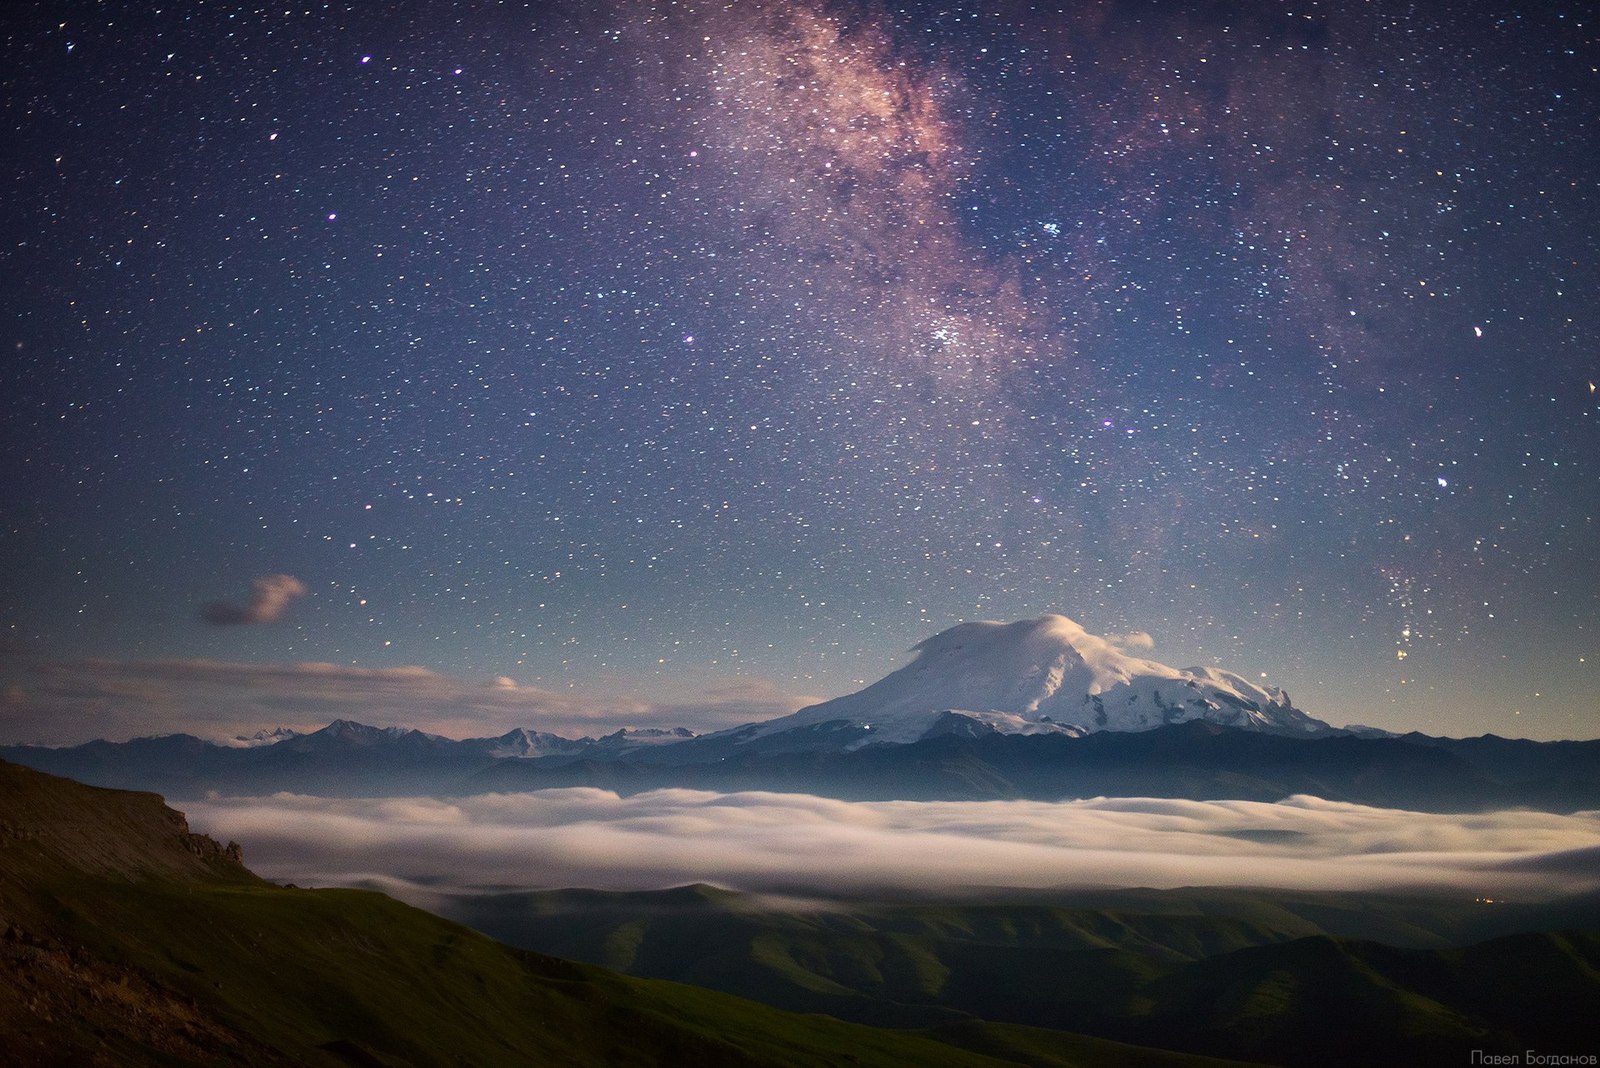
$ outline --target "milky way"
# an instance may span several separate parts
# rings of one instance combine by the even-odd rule
[[[775,3],[435,4],[397,15],[350,5],[265,12],[240,5],[87,14],[76,5],[29,4],[0,23],[8,175],[0,207],[0,626],[6,739],[79,740],[117,694],[92,680],[205,677],[210,708],[235,672],[242,720],[273,706],[261,677],[305,678],[304,664],[427,679],[430,693],[537,693],[537,707],[645,718],[748,690],[763,709],[844,692],[889,671],[920,638],[965,619],[1067,614],[1098,633],[1149,631],[1155,659],[1266,674],[1318,717],[1437,732],[1593,737],[1600,596],[1597,206],[1600,41],[1584,4],[1228,5],[1116,1],[1069,6]]]

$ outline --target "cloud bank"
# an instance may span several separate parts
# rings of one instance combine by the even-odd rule
[[[871,892],[958,893],[965,889],[1228,886],[1298,889],[1390,889],[1532,897],[1600,888],[1600,812],[1563,815],[1515,811],[1468,815],[1443,815],[1379,809],[1301,796],[1275,803],[1132,798],[1058,802],[847,802],[803,795],[662,790],[626,798],[591,788],[453,798],[334,800],[296,795],[206,801],[187,806],[194,827],[245,844],[249,865],[267,877],[315,885],[372,883],[417,900],[440,892],[567,887],[643,890],[704,881],[736,889],[829,896]]]
[[[379,726],[407,726],[451,737],[494,736],[520,726],[576,737],[609,732],[623,726],[685,726],[701,732],[781,716],[817,699],[784,692],[762,680],[744,679],[712,684],[704,692],[666,699],[608,698],[523,685],[503,676],[477,683],[416,666],[368,668],[326,663],[252,664],[205,659],[130,661],[89,659],[0,665],[0,741],[56,745],[178,732],[223,739],[281,725],[302,729],[316,729],[339,717]]]

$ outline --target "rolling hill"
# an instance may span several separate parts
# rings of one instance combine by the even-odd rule
[[[982,1021],[1098,1035],[1136,1044],[1308,1068],[1345,1063],[1465,1064],[1473,1049],[1509,1054],[1534,1049],[1585,1052],[1600,1038],[1587,1006],[1600,999],[1600,900],[1593,896],[1525,906],[1376,895],[1213,890],[1096,892],[1062,904],[1023,899],[957,903],[782,901],[692,885],[655,893],[564,891],[454,899],[440,909],[506,941],[597,963],[636,975],[671,978],[733,991],[797,1011],[821,1012],[878,1025],[958,1028]]]

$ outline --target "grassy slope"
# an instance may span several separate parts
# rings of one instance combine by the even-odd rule
[[[486,938],[373,893],[335,890],[293,891],[270,887],[224,886],[191,887],[149,882],[114,888],[93,884],[58,884],[52,888],[71,915],[71,928],[94,951],[157,977],[185,995],[217,1004],[219,1018],[274,1047],[308,1058],[317,1047],[339,1040],[418,1064],[568,1064],[572,1065],[763,1064],[833,1063],[886,1064],[983,1063],[926,1040],[777,1012],[751,1003],[671,984],[625,979],[596,969],[509,950]]]
[[[1474,1049],[1511,1055],[1533,1049],[1594,1052],[1600,1041],[1592,1006],[1600,1003],[1600,932],[1533,932],[1446,951],[1403,949],[1370,943],[1314,938],[1224,955],[1180,968],[1148,988],[1144,1018],[1105,1028],[1149,1043],[1177,1037],[1189,1049],[1248,1053],[1263,1059],[1300,1064],[1395,1063],[1466,1063]]]
[[[1528,1045],[1597,1044],[1588,1004],[1600,1001],[1600,934],[1525,932],[1466,947],[1450,947],[1449,938],[1516,915],[1476,906],[1342,895],[1284,895],[1278,901],[1230,891],[1108,896],[1097,908],[1030,905],[858,905],[828,909],[778,908],[705,886],[645,895],[570,891],[479,900],[470,922],[492,921],[501,937],[533,946],[556,940],[562,953],[604,961],[619,969],[719,985],[795,1009],[821,1009],[854,1019],[905,1025],[943,1019],[960,1034],[957,1013],[1022,1025],[1082,1032],[1160,1047],[1295,1064],[1318,1064],[1370,1057],[1381,1040],[1386,1056],[1421,1061],[1480,1048],[1514,1052]],[[1403,948],[1328,934],[1311,916],[1342,932],[1385,931],[1419,944]],[[1018,1050],[992,1033],[976,1047],[1016,1058]],[[1547,920],[1575,914],[1564,906],[1550,910]]]
[[[178,1003],[200,1006],[228,1034],[247,1037],[230,1058],[218,1058],[215,1047],[188,1058],[124,1045],[116,1063],[277,1063],[277,1054],[308,1063],[341,1063],[346,1055],[391,1064],[574,1065],[948,1065],[952,1066],[1146,1064],[1203,1063],[1058,1032],[1018,1045],[1006,1028],[975,1024],[949,1035],[927,1036],[844,1023],[828,1017],[796,1015],[712,991],[666,982],[626,978],[595,968],[508,949],[476,933],[370,892],[229,885],[196,886],[150,881],[122,885],[98,880],[64,880],[48,888],[83,951],[163,986]],[[85,1051],[95,1049],[99,1036],[85,1032],[68,1038]]]
[[[1249,947],[1326,933],[1317,924],[1282,907],[1242,899],[1223,907],[1163,898],[1158,908],[1133,897],[1117,907],[1066,907],[1030,904],[864,904],[834,908],[774,908],[755,899],[703,886],[646,894],[570,891],[458,899],[443,906],[445,913],[507,942],[639,975],[667,978],[733,991],[798,1011],[822,1011],[870,1022],[904,1026],[934,1024],[967,1013],[1033,1021],[1064,997],[1101,1002],[1112,992],[1128,993],[1170,966]]]

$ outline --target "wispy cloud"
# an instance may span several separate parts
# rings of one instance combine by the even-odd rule
[[[662,790],[626,798],[591,788],[448,799],[331,800],[304,796],[215,800],[188,806],[192,823],[214,835],[244,842],[251,866],[269,877],[323,885],[378,881],[392,890],[419,895],[458,890],[576,886],[642,890],[702,880],[742,890],[832,894],[872,891],[954,892],[985,887],[1023,888],[1220,885],[1315,889],[1398,889],[1534,895],[1600,888],[1600,868],[1570,862],[1600,850],[1600,813],[1561,815],[1514,811],[1459,816],[1397,811],[1298,797],[1274,804],[1136,798],[1066,802],[847,802],[803,795]]]
[[[1109,634],[1105,636],[1106,640],[1123,651],[1136,651],[1145,652],[1153,650],[1155,644],[1152,635],[1144,631],[1134,631],[1124,634]]]
[[[452,737],[484,736],[523,726],[573,736],[608,732],[624,726],[683,726],[705,731],[785,714],[813,700],[753,679],[711,687],[702,696],[661,701],[604,698],[523,685],[505,676],[474,682],[415,666],[368,668],[326,663],[254,664],[202,659],[135,661],[82,659],[42,663],[19,663],[0,670],[0,741],[56,744],[180,732],[224,738],[281,725],[302,729],[319,727],[336,718],[348,718],[378,726],[408,726]]]
[[[245,605],[222,601],[211,602],[202,609],[201,616],[207,622],[217,625],[236,625],[265,623],[279,619],[292,600],[305,596],[308,590],[299,579],[287,574],[273,574],[256,579],[253,584],[253,595]]]

